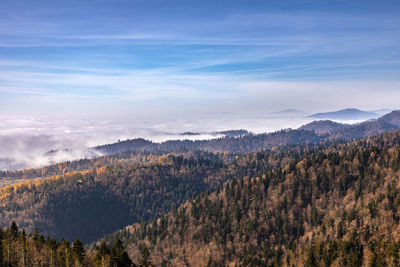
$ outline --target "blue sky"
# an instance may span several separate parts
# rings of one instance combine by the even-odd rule
[[[235,113],[250,117],[288,108],[296,108],[312,112],[343,108],[352,106],[365,109],[397,108],[400,97],[400,1],[321,1],[315,0],[293,1],[123,1],[116,0],[82,1],[35,1],[1,0],[0,5],[0,114],[6,116],[15,114],[33,116],[45,115],[55,117],[140,117],[144,118],[180,116],[195,117],[218,114]]]

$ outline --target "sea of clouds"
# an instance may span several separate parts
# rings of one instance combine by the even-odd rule
[[[305,116],[281,115],[273,115],[251,119],[227,114],[219,114],[215,116],[193,120],[172,120],[168,121],[125,119],[120,121],[112,120],[61,120],[27,117],[2,117],[0,121],[0,170],[8,170],[39,167],[64,161],[101,156],[99,152],[91,148],[96,146],[139,137],[158,142],[181,139],[209,139],[221,137],[216,131],[239,129],[245,129],[254,133],[261,133],[290,128],[296,128],[313,120]],[[197,135],[181,135],[185,132],[201,133]]]

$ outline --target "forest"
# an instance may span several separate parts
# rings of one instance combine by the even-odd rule
[[[2,245],[0,259],[4,266],[310,266],[398,266],[400,239],[398,228],[400,200],[400,131],[394,131],[348,142],[338,139],[307,143],[285,144],[251,152],[222,152],[183,148],[169,151],[130,150],[93,159],[85,159],[57,164],[37,169],[2,172],[0,176],[10,178],[25,178],[26,182],[11,184],[0,189],[0,217]],[[321,137],[313,124],[313,131],[301,130]],[[324,128],[333,126],[325,123]],[[68,240],[75,240],[71,245]]]
[[[151,155],[147,155],[148,162],[123,164],[117,163],[83,171],[67,172],[61,175],[52,176],[44,180],[31,181],[8,186],[0,189],[0,221],[3,227],[7,226],[14,220],[20,225],[28,230],[38,227],[41,231],[56,238],[74,239],[78,237],[87,242],[92,241],[131,223],[153,219],[188,200],[193,198],[206,191],[214,191],[229,179],[255,175],[256,173],[285,164],[293,158],[299,158],[304,153],[312,153],[313,149],[285,152],[259,152],[243,155],[220,153],[216,154],[199,151],[182,154],[169,154],[151,159]],[[256,160],[259,155],[264,155],[262,160]]]
[[[12,222],[9,228],[0,229],[0,266],[64,266],[79,267],[92,266],[101,267],[106,266],[125,267],[129,266],[136,267],[140,267],[155,266],[151,263],[148,248],[144,247],[140,252],[141,256],[134,262],[130,259],[121,241],[118,240],[110,246],[103,242],[93,250],[87,250],[82,242],[78,237],[72,244],[67,240],[63,239],[59,241],[49,237],[45,237],[35,228],[31,234],[27,234],[24,229],[20,230],[15,222]]]
[[[127,244],[130,255],[135,256],[138,248],[145,245],[151,250],[156,264],[167,266],[228,266],[238,265],[243,266],[362,266],[398,266],[400,239],[398,228],[400,200],[400,161],[399,132],[325,149],[291,162],[284,166],[239,179],[233,179],[213,193],[204,193],[158,219],[129,226],[108,237],[109,242],[118,238]]]

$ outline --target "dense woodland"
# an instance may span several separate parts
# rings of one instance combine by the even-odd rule
[[[399,225],[400,189],[400,133],[395,131],[347,143],[344,139],[330,140],[333,135],[349,129],[352,135],[368,136],[380,131],[386,132],[400,121],[391,113],[386,117],[354,126],[339,127],[326,122],[320,127],[336,127],[330,133],[318,132],[315,124],[311,125],[312,130],[287,130],[269,135],[268,140],[280,140],[280,146],[275,144],[268,149],[245,153],[266,140],[264,135],[248,135],[237,138],[224,138],[211,141],[224,152],[211,152],[205,147],[178,145],[197,143],[190,141],[169,141],[167,147],[124,151],[125,143],[120,141],[114,148],[122,153],[58,164],[38,169],[1,172],[0,176],[7,179],[26,178],[26,182],[10,185],[0,189],[0,218],[2,245],[0,260],[4,266],[57,266],[131,266],[135,260],[138,266],[176,266],[282,266],[397,266],[399,261],[400,237]],[[84,258],[78,262],[73,251],[75,242],[84,249]],[[113,248],[120,251],[122,265],[115,263]],[[309,142],[308,136],[315,136],[315,142]],[[150,141],[136,140],[142,142],[146,147]],[[64,239],[76,240],[72,245]],[[83,245],[94,241],[89,247]]]
[[[87,250],[82,242],[78,237],[72,244],[67,240],[63,239],[59,241],[49,237],[45,237],[38,232],[37,227],[32,233],[27,234],[24,229],[20,230],[14,221],[10,227],[0,231],[0,266],[8,266],[56,267],[81,267],[90,266],[103,267],[107,266],[118,267],[147,267],[154,266],[151,261],[148,249],[145,247],[139,252],[140,256],[133,262],[129,257],[121,241],[117,239],[110,247],[103,241],[99,246],[92,250]]]
[[[0,222],[4,228],[14,220],[25,229],[32,230],[34,226],[46,234],[58,238],[74,239],[78,237],[87,242],[92,241],[106,234],[132,223],[155,218],[186,201],[194,198],[206,191],[214,191],[228,180],[256,174],[286,164],[292,160],[301,157],[305,153],[314,153],[315,148],[304,150],[291,150],[287,152],[257,152],[240,156],[227,153],[210,153],[199,151],[179,155],[169,154],[155,158],[146,163],[122,164],[110,165],[78,172],[68,172],[62,175],[54,176],[45,180],[31,181],[5,187],[0,190]],[[262,160],[257,160],[259,154],[264,155]]]
[[[339,123],[328,120],[321,120],[319,121],[314,121],[298,128],[298,129],[303,130],[312,131],[318,134],[324,134],[340,129],[346,128],[352,126],[348,124]]]
[[[245,266],[329,266],[333,265],[356,266],[398,266],[400,233],[398,229],[400,200],[400,134],[395,133],[327,149],[280,167],[259,174],[255,176],[231,180],[221,189],[213,193],[205,193],[163,216],[148,223],[143,223],[130,226],[110,236],[109,241],[119,238],[128,246],[130,255],[135,256],[139,247],[146,245],[150,249],[156,264],[168,266],[207,266],[222,266],[239,264]],[[258,154],[261,161],[262,154]]]

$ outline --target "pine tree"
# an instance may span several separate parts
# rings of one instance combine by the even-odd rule
[[[97,251],[96,252],[95,258],[96,266],[100,267],[104,267],[109,266],[110,256],[110,251],[106,243],[106,241],[102,241],[100,247],[96,248]]]
[[[12,223],[9,230],[10,230],[10,232],[14,239],[16,239],[18,236],[18,229],[17,225],[15,221],[12,221]]]
[[[69,241],[67,240],[61,240],[60,245],[58,248],[58,262],[63,266],[69,267],[73,266],[72,255]],[[40,241],[40,236],[39,239]]]
[[[80,239],[79,238],[75,240],[72,247],[72,251],[75,264],[75,266],[83,266],[84,261],[85,257],[85,249]]]
[[[130,267],[132,264],[132,262],[128,255],[128,253],[126,252],[120,239],[117,239],[111,250],[111,256],[112,266],[119,267]]]

